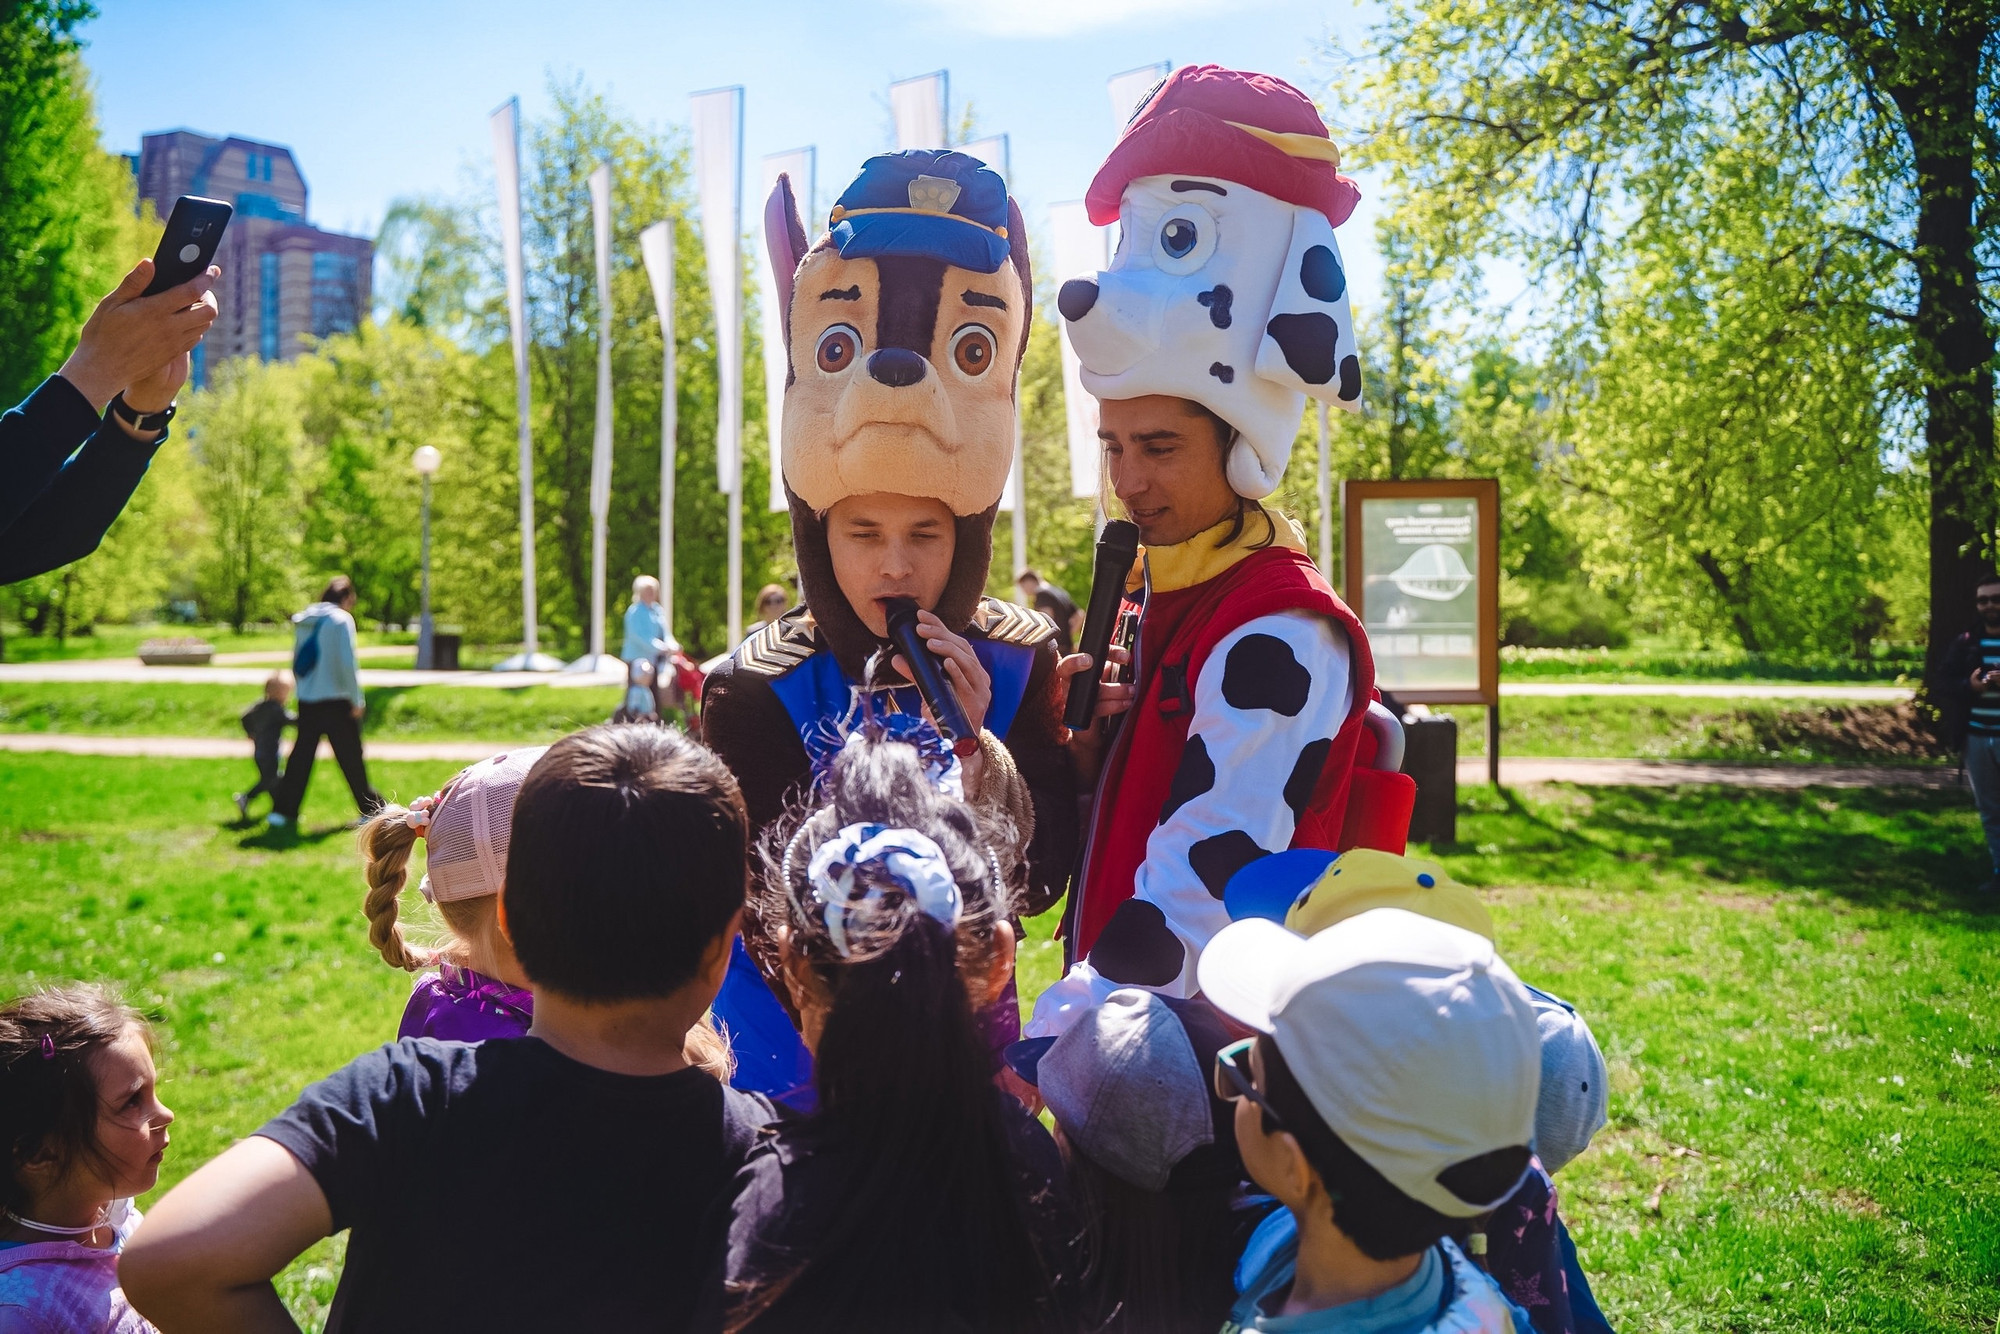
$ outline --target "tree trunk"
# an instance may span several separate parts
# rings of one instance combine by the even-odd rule
[[[1926,658],[1926,683],[1934,676],[1954,639],[1972,624],[1974,589],[1990,571],[1994,526],[1994,335],[1981,309],[1975,227],[1978,77],[1988,19],[1968,16],[1924,30],[1914,24],[1902,40],[1876,52],[1876,73],[1895,101],[1912,148],[1917,198],[1915,261],[1919,289],[1913,331],[1915,359],[1925,384],[1925,444],[1930,486],[1929,580],[1930,618]]]
[[[1710,580],[1727,609],[1733,626],[1745,651],[1758,654],[1763,651],[1761,638],[1747,613],[1747,600],[1713,554],[1708,551],[1694,552],[1692,558]]]

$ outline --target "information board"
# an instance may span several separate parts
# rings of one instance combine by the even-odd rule
[[[1367,630],[1378,686],[1408,703],[1496,703],[1498,681],[1498,484],[1493,478],[1387,482],[1351,481],[1342,483],[1345,597]]]

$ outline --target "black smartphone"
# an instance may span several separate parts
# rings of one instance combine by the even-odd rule
[[[212,261],[233,211],[228,202],[196,196],[180,196],[174,206],[155,255],[155,275],[144,294],[150,296],[180,284],[205,271]]]

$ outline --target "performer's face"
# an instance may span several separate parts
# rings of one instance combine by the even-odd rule
[[[1134,398],[1099,400],[1099,435],[1111,488],[1148,546],[1165,546],[1182,542],[1228,518],[1238,503],[1225,475],[1225,455],[1213,420],[1187,400],[1162,394]]]
[[[908,597],[925,609],[935,609],[950,576],[955,546],[953,514],[941,500],[881,493],[846,497],[828,510],[826,523],[829,549],[837,584],[853,610],[876,636],[887,636],[886,599]]]

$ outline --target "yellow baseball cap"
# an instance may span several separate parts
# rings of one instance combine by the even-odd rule
[[[1473,890],[1454,880],[1434,862],[1359,847],[1339,854],[1308,889],[1300,894],[1286,914],[1283,926],[1308,937],[1351,917],[1377,908],[1398,908],[1471,931],[1492,941],[1495,933],[1490,916]]]

